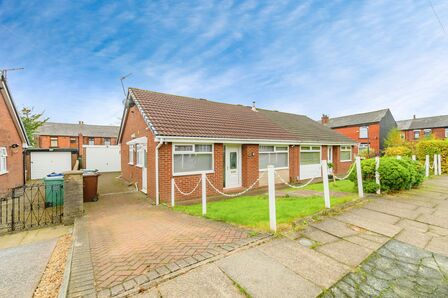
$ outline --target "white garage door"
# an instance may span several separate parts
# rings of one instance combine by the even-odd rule
[[[121,171],[121,167],[120,146],[84,146],[86,149],[86,162],[85,169],[96,169],[102,172],[117,172]]]
[[[321,177],[321,146],[300,146],[300,178],[301,180],[313,178],[317,177]]]
[[[71,170],[71,152],[54,152],[44,151],[42,152],[30,152],[31,158],[31,179],[41,179],[47,175],[53,173],[60,173]]]

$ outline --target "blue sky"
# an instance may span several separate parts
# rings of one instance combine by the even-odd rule
[[[23,71],[9,73],[8,80],[18,107],[33,106],[37,112],[43,110],[52,121],[73,122],[80,120],[94,124],[120,124],[123,95],[119,78],[128,73],[134,74],[125,81],[127,86],[232,103],[250,104],[254,99],[259,107],[304,114],[317,120],[323,112],[331,117],[389,107],[396,119],[443,114],[448,114],[448,38],[432,12],[429,0],[411,1],[214,1],[70,1],[36,1],[0,0],[0,68],[25,67]],[[448,1],[432,0],[434,7],[448,31]]]

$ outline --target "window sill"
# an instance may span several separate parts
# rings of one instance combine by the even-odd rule
[[[128,163],[128,165],[134,166],[134,163]]]
[[[352,162],[352,160],[340,160],[340,162]]]
[[[6,171],[4,172],[0,172],[0,176],[3,175],[5,175],[9,173],[10,172]]]
[[[177,173],[173,173],[173,177],[181,176],[185,176],[200,175],[203,173],[208,174],[214,174],[214,170],[210,170],[212,171],[201,171],[189,172]]]
[[[143,165],[140,164],[136,164],[136,167],[143,168]]]

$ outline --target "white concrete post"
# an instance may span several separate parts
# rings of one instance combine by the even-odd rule
[[[437,154],[434,154],[433,169],[434,167],[434,175],[438,175],[438,165],[437,158]]]
[[[438,156],[438,174],[441,175],[442,175],[442,157],[440,153]]]
[[[275,187],[275,170],[273,165],[268,165],[268,182],[269,204],[269,209],[270,229],[271,231],[276,232],[277,228],[276,223],[276,218]]]
[[[363,187],[362,178],[361,161],[360,157],[358,156],[357,155],[356,160],[357,174],[358,190],[359,198],[363,198],[364,196]]]
[[[321,163],[322,169],[322,173],[324,189],[324,195],[325,207],[327,208],[331,208],[330,197],[329,185],[328,176],[328,165],[326,160],[322,160]]]
[[[429,155],[426,155],[425,158],[425,171],[426,169],[425,176],[428,177],[429,177],[430,165]]]
[[[202,189],[202,215],[206,215],[206,182],[206,174],[204,173],[202,173],[202,179],[201,183]]]
[[[171,181],[171,207],[174,207],[175,203],[175,193],[174,178],[172,178]]]
[[[378,186],[378,188],[376,192],[377,194],[381,194],[380,185],[380,176],[378,171],[380,163],[380,158],[381,157],[377,156],[375,158],[375,181]]]
[[[403,158],[400,156],[395,157],[398,159],[396,160],[401,160]]]
[[[412,155],[412,160],[415,161],[416,161],[416,155]]]

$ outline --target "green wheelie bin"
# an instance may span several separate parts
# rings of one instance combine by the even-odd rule
[[[64,189],[63,190],[64,182],[64,178],[62,174],[51,174],[44,177],[45,191],[45,207],[53,207],[63,205]]]

